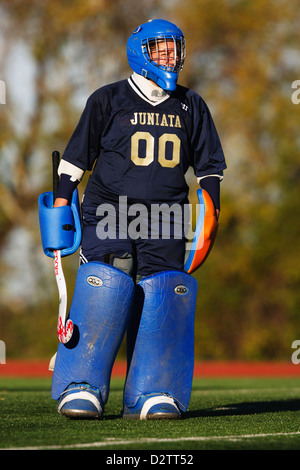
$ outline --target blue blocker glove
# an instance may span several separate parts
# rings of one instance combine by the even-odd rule
[[[71,203],[70,205],[53,208],[53,191],[42,193],[39,197],[38,203],[39,209],[39,220],[43,251],[48,256],[54,258],[54,250],[60,250],[62,257],[73,254],[80,246],[82,233],[79,200],[77,187],[73,193]]]

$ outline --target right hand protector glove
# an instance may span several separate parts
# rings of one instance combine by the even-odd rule
[[[73,254],[78,248],[80,244],[82,235],[80,214],[80,210],[77,187],[72,196],[71,205],[53,208],[53,191],[42,193],[39,197],[39,215],[40,229],[43,249],[45,254],[50,257],[54,257],[53,251],[57,250],[61,250],[61,257]]]

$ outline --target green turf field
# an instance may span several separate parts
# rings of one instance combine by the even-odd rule
[[[253,379],[230,378],[195,379],[189,410],[183,419],[176,421],[149,421],[125,420],[121,418],[123,380],[112,379],[110,396],[106,408],[105,418],[101,421],[79,421],[69,420],[56,413],[56,403],[50,399],[50,379],[20,379],[0,378],[0,449],[58,449],[147,450],[172,450],[176,451],[199,450],[259,450],[287,450],[300,449],[300,378]]]

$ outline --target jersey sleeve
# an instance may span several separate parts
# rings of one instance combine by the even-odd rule
[[[68,143],[62,158],[66,161],[76,166],[84,171],[86,170],[91,171],[94,163],[98,156],[100,151],[101,137],[105,124],[105,115],[106,113],[105,100],[101,101],[101,92],[97,91],[91,95],[88,100],[77,125]]]
[[[200,96],[199,96],[194,109],[192,139],[191,138],[193,153],[193,163],[195,175],[199,178],[210,175],[217,175],[222,176],[223,172],[226,168],[225,158],[219,137],[212,117],[209,108]]]

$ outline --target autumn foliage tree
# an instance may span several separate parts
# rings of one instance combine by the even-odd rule
[[[41,251],[37,212],[38,194],[51,188],[51,151],[56,149],[62,152],[76,124],[87,97],[100,85],[126,77],[130,72],[127,62],[125,45],[128,37],[137,25],[155,17],[162,17],[177,23],[185,33],[187,44],[187,59],[179,81],[202,95],[212,112],[224,149],[228,166],[222,184],[220,226],[215,246],[205,264],[194,274],[200,282],[196,316],[196,358],[201,359],[290,359],[292,341],[300,337],[299,312],[300,254],[299,243],[300,231],[298,201],[300,197],[299,120],[300,108],[291,101],[292,81],[300,79],[299,32],[299,8],[296,0],[227,0],[143,1],[72,0],[68,1],[2,0],[0,8],[0,61],[0,76],[7,84],[7,104],[0,107],[0,223],[1,290],[0,309],[0,339],[6,341],[8,355],[48,356],[56,346],[55,327],[57,312],[57,293],[50,260]],[[23,101],[16,100],[14,86],[21,88],[21,97],[29,91],[19,78],[12,74],[23,74],[19,61],[24,65],[29,62],[31,69],[31,108],[24,111]],[[71,294],[78,260],[73,256],[64,262]],[[189,176],[191,200],[195,201],[196,180]]]

